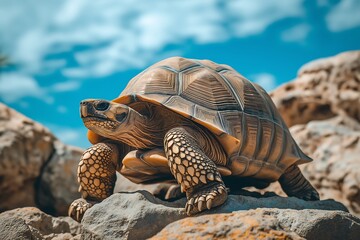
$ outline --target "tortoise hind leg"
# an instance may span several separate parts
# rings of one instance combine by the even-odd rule
[[[168,159],[171,172],[181,186],[182,191],[185,191],[188,200],[186,204],[185,209],[188,215],[192,215],[210,208],[223,204],[227,198],[227,192],[224,184],[214,162],[207,157],[191,133],[191,129],[179,128],[173,128],[165,135],[164,144],[165,152]]]
[[[294,165],[290,166],[280,178],[279,181],[282,188],[285,193],[289,196],[294,196],[301,199],[309,201],[315,201],[320,199],[318,193],[315,189],[310,183],[302,174],[299,168],[295,163]]]

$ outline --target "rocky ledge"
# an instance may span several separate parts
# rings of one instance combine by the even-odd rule
[[[172,202],[162,201],[146,191],[141,190],[133,193],[117,193],[91,208],[85,214],[81,224],[75,222],[67,217],[52,217],[35,208],[25,208],[12,210],[0,214],[0,239],[20,239],[25,236],[30,239],[146,239],[152,237],[152,239],[225,239],[253,238],[282,239],[336,239],[340,237],[346,239],[360,239],[360,219],[348,213],[346,208],[340,203],[333,200],[328,200],[309,202],[294,198],[279,197],[273,194],[261,195],[257,193],[245,191],[240,195],[230,195],[225,204],[195,217],[187,217],[184,211],[185,198]]]
[[[308,202],[293,198],[285,197],[278,184],[272,184],[268,189],[258,190],[249,188],[236,195],[230,193],[228,201],[224,205],[193,217],[187,217],[184,212],[185,198],[171,202],[160,200],[170,185],[162,184],[145,186],[133,184],[119,175],[115,191],[120,191],[88,210],[80,224],[67,217],[57,217],[65,214],[69,203],[80,195],[77,193],[76,168],[82,150],[74,147],[63,145],[48,129],[0,103],[0,213],[0,239],[195,239],[360,239],[360,127],[360,51],[341,53],[336,56],[311,62],[300,69],[297,79],[283,85],[270,94],[302,150],[314,159],[312,163],[301,166],[304,174],[320,193],[322,201]]]

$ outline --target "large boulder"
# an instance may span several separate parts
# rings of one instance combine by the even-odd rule
[[[344,116],[339,116],[331,119],[320,121],[312,121],[305,125],[297,125],[291,128],[291,132],[296,140],[300,145],[303,151],[314,159],[312,163],[301,166],[304,174],[311,182],[319,192],[322,199],[332,198],[343,203],[347,206],[351,213],[360,217],[360,124],[351,118]]]
[[[327,119],[343,113],[360,122],[360,51],[351,51],[342,53],[333,57],[315,60],[306,64],[299,70],[297,79],[285,84],[278,88],[270,94],[280,113],[289,127],[298,124],[304,124],[310,121]]]
[[[42,166],[47,162],[54,151],[53,143],[54,137],[46,128],[8,107],[0,103],[0,193],[0,211],[25,206],[36,206],[35,199],[36,191],[34,187],[36,180],[40,176]]]
[[[147,191],[140,191],[133,193],[116,193],[102,202],[95,205],[86,212],[82,220],[83,230],[81,239],[145,239],[153,236],[167,225],[177,220],[187,217],[184,211],[184,206],[186,202],[185,198],[179,200],[174,202],[166,202],[156,198]],[[221,206],[201,214],[204,219],[208,214],[223,213],[230,213],[234,211],[260,208],[301,209],[313,209],[336,210],[347,211],[345,207],[340,203],[330,200],[310,202],[305,201],[295,198],[285,198],[273,195],[265,197],[257,193],[253,193],[244,191],[241,195],[230,195],[227,201]],[[193,231],[200,231],[200,228]],[[232,226],[235,229],[237,225]],[[190,220],[190,217],[185,220]],[[293,221],[297,220],[294,217]]]
[[[360,51],[352,51],[339,54],[333,57],[316,60],[304,65],[299,71],[297,79],[283,85],[271,93],[273,99],[280,113],[287,123],[294,138],[305,153],[314,159],[312,163],[301,166],[304,174],[320,193],[322,199],[332,198],[345,204],[353,214],[360,216],[360,98]],[[277,184],[273,184],[269,189],[282,195]]]
[[[76,198],[81,197],[77,190],[78,185],[76,174],[77,164],[82,153],[81,149],[64,145],[46,128],[3,104],[0,103],[0,208],[0,212],[18,207],[31,206],[36,206],[49,213],[60,215],[66,215],[69,204]]]
[[[307,209],[298,211],[290,209],[262,208],[246,211],[238,211],[227,214],[221,214],[207,215],[180,220],[170,224],[151,239],[310,239],[322,240],[341,239],[360,239],[360,220],[348,213],[340,211],[312,210]]]

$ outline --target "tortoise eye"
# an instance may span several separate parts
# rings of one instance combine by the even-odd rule
[[[115,117],[117,121],[121,122],[125,119],[126,115],[126,113],[120,113],[122,114],[117,114]]]
[[[105,101],[102,101],[100,102],[95,105],[95,109],[101,111],[103,111],[109,108],[110,104],[109,103]]]

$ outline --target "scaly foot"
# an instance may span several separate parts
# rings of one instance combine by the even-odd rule
[[[90,208],[97,202],[93,201],[89,201],[89,202],[82,198],[80,198],[75,200],[71,203],[71,204],[68,211],[68,216],[69,216],[80,223],[82,219],[85,212]]]
[[[227,197],[227,191],[224,184],[220,182],[215,182],[204,185],[199,188],[195,188],[190,192],[185,208],[187,215],[193,215],[202,211],[206,209],[210,209],[214,207],[218,206],[222,204],[226,201]]]

